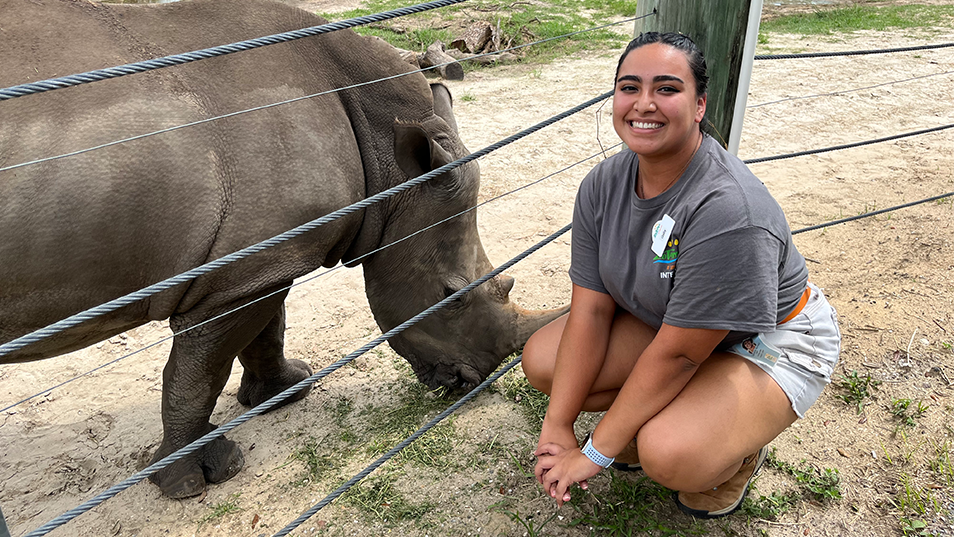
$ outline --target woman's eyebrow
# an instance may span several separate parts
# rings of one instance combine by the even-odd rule
[[[658,75],[653,78],[653,82],[656,83],[670,81],[685,84],[685,82],[680,78],[676,76],[672,75]],[[616,82],[629,81],[640,83],[642,82],[642,78],[637,75],[623,75],[618,78]]]
[[[653,78],[654,83],[666,81],[672,81],[684,84],[686,83],[680,78],[676,76],[672,75],[658,75]]]

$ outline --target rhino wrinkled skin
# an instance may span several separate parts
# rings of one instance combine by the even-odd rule
[[[456,132],[448,91],[416,74],[154,136],[70,157],[0,172],[0,343],[255,243],[395,185],[468,154]],[[82,149],[138,134],[409,71],[409,67],[383,42],[342,31],[176,67],[0,102],[0,167]],[[323,20],[298,9],[261,0],[209,0],[148,6],[103,5],[81,0],[1,0],[0,88],[322,24]],[[176,332],[279,289],[316,268],[349,261],[475,204],[480,174],[475,162],[284,244],[0,358],[0,363],[32,361],[75,350],[153,320],[168,319]],[[164,434],[155,461],[215,428],[208,420],[236,356],[245,368],[237,397],[243,405],[256,405],[312,374],[308,364],[283,357],[284,305],[287,291],[176,337],[163,375],[162,416]],[[389,341],[411,364],[419,379],[431,386],[472,386],[483,379],[538,328],[564,311],[527,312],[508,301],[513,279],[502,275],[476,289],[452,307]],[[478,237],[474,211],[363,260],[368,298],[378,326],[386,331],[492,269]],[[208,483],[230,479],[244,464],[240,448],[224,437],[152,477],[166,495],[179,498],[199,494]]]

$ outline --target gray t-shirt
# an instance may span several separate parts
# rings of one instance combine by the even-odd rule
[[[601,163],[586,176],[578,192],[574,212],[570,277],[573,284],[611,295],[618,305],[657,330],[662,323],[685,328],[725,329],[730,331],[722,346],[740,341],[749,333],[774,331],[776,324],[795,308],[807,284],[808,274],[804,259],[793,245],[790,229],[778,203],[743,163],[707,135],[680,179],[667,192],[645,201],[634,194],[638,157],[628,148]],[[660,256],[652,251],[652,229],[667,215],[675,222]]]

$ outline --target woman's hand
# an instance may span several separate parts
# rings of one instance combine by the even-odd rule
[[[572,426],[562,426],[554,425],[552,421],[545,418],[543,424],[537,448],[533,454],[539,458],[544,455],[557,455],[563,451],[579,447],[578,442],[574,433]],[[534,473],[538,482],[543,484],[543,476],[550,467],[544,467],[539,460],[535,467]]]
[[[569,449],[561,449],[553,444],[546,444],[537,450],[539,461],[537,466],[546,468],[542,475],[542,484],[545,492],[557,501],[558,507],[571,499],[568,489],[573,483],[579,483],[583,490],[587,490],[587,479],[597,474],[602,468],[583,454],[579,448]]]

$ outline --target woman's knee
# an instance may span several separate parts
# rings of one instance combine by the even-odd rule
[[[555,353],[550,352],[550,345],[540,329],[527,342],[523,350],[522,365],[525,376],[533,387],[549,395],[552,384],[555,361]]]
[[[706,489],[713,479],[717,478],[725,469],[718,461],[722,458],[715,451],[718,446],[698,446],[672,433],[672,429],[663,427],[652,427],[652,420],[638,432],[637,441],[640,462],[646,474],[654,481],[670,489],[689,492],[695,492]]]

